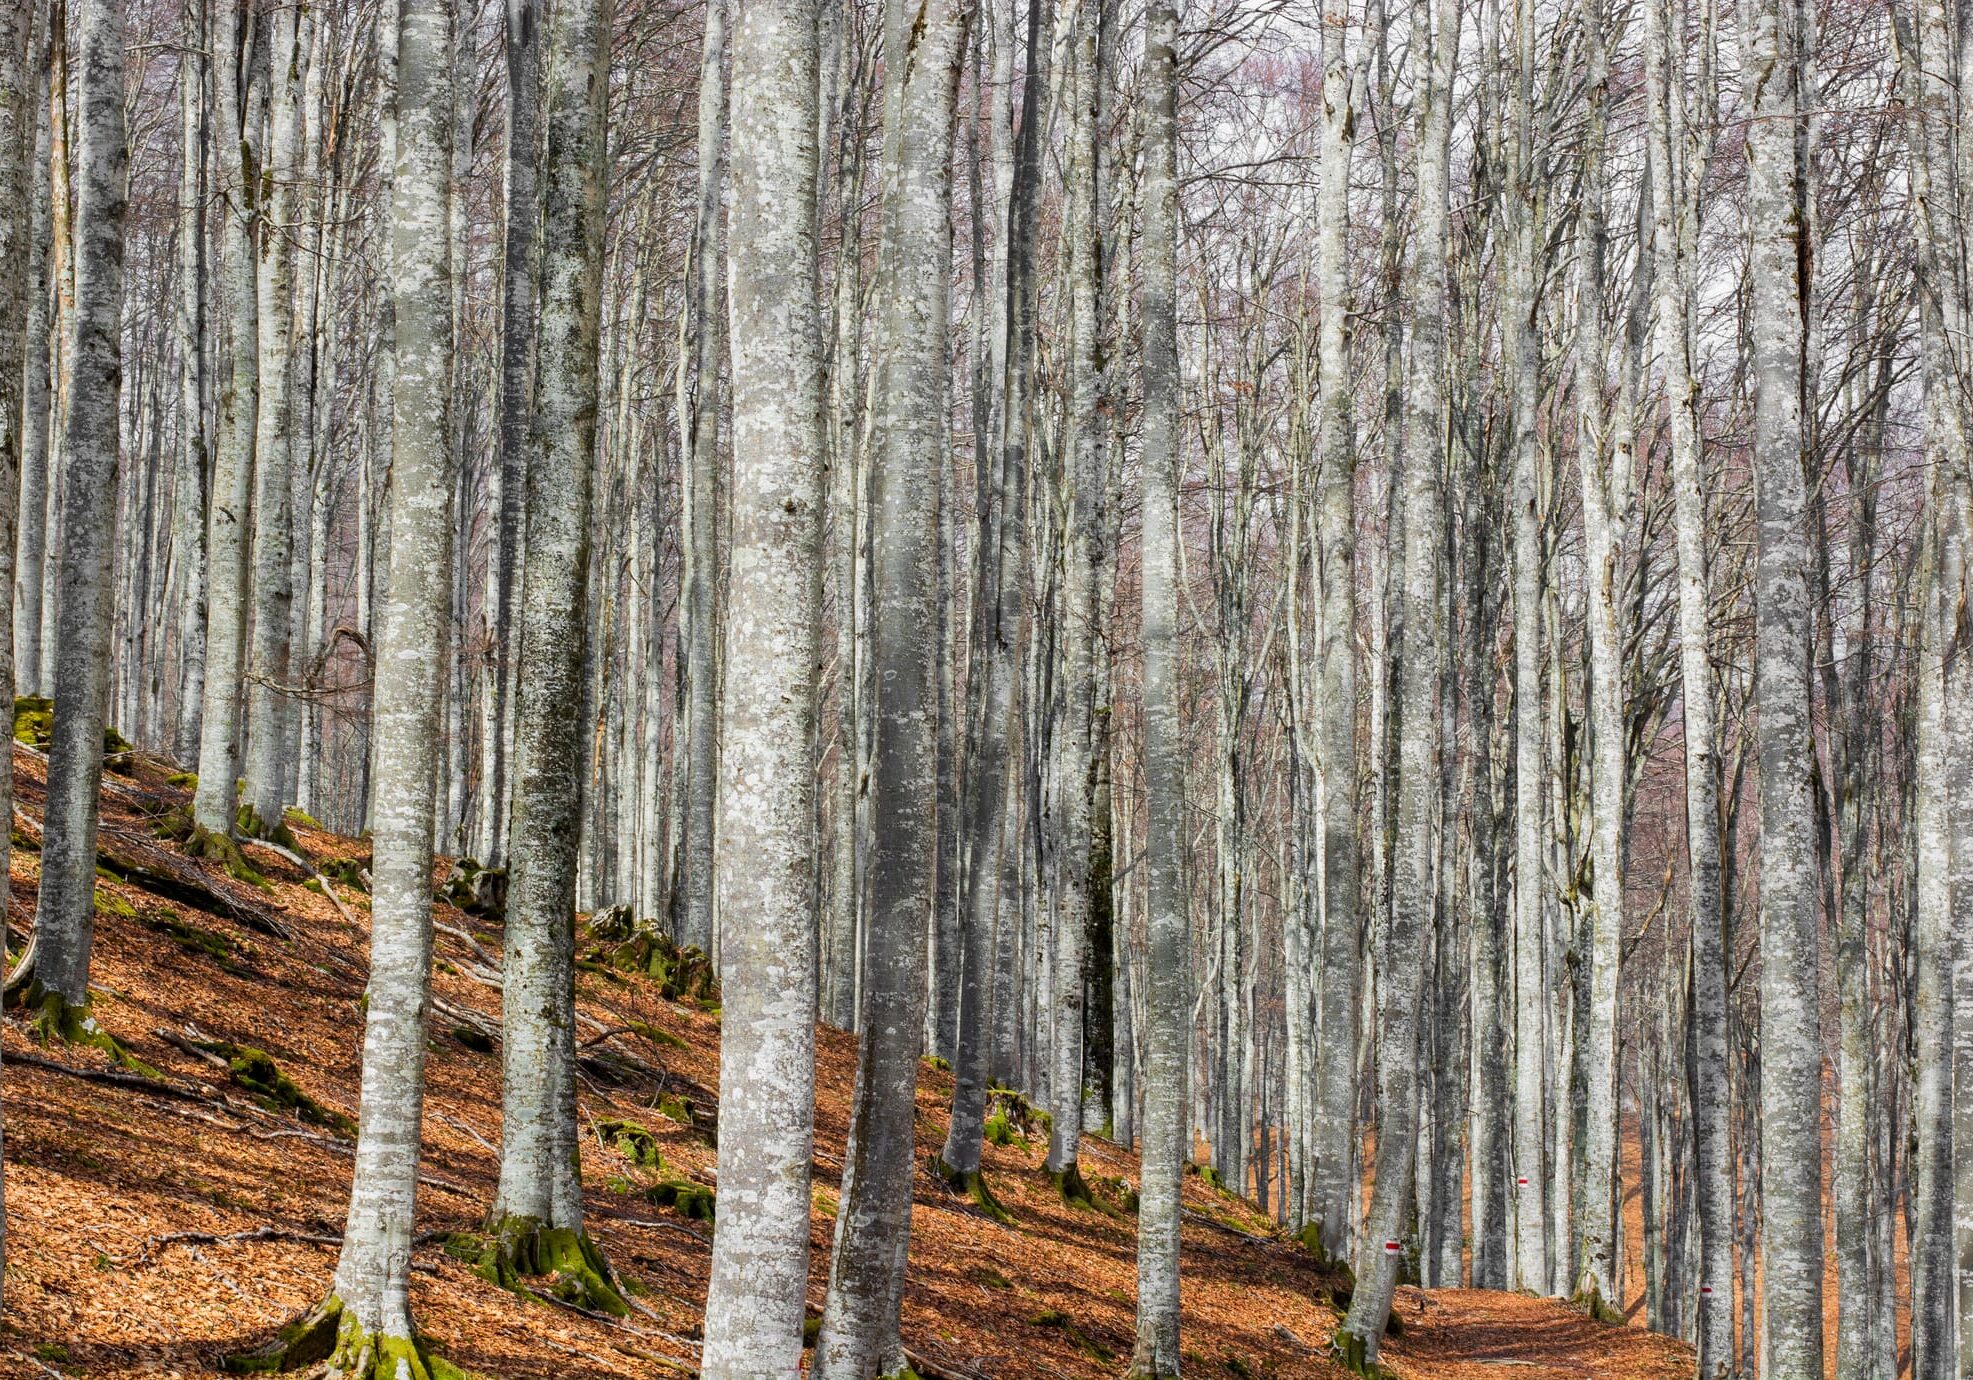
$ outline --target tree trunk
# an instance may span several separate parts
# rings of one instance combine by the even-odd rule
[[[74,17],[78,55],[74,334],[66,417],[62,429],[62,511],[57,635],[53,649],[56,709],[49,757],[40,885],[35,919],[36,967],[29,998],[46,1035],[108,1043],[88,1014],[88,982],[93,934],[98,808],[111,651],[113,550],[116,542],[116,477],[119,454],[127,151],[124,108],[125,24],[123,0],[80,0]]]
[[[808,1270],[816,970],[814,768],[824,486],[816,232],[818,37],[816,0],[740,0],[733,66],[731,333],[734,457],[731,600],[720,798],[719,913],[725,917],[719,1182],[722,1204],[715,1233],[701,1374],[711,1380],[799,1376]]]
[[[859,1057],[829,1285],[813,1368],[820,1380],[868,1380],[903,1367],[899,1322],[909,1230],[914,1148],[914,1100],[925,999],[925,938],[937,886],[937,592],[939,467],[947,463],[949,212],[953,115],[971,4],[938,0],[923,9],[901,2],[887,11],[887,178],[880,245],[871,442],[876,744],[871,764],[869,913],[859,1021]]]

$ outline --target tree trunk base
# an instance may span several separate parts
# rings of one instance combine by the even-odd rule
[[[1591,1318],[1609,1325],[1622,1326],[1626,1320],[1621,1310],[1604,1298],[1593,1280],[1586,1278],[1579,1283],[1577,1291],[1570,1301],[1570,1306]]]
[[[544,1292],[565,1303],[620,1318],[631,1311],[607,1261],[586,1230],[548,1227],[533,1218],[509,1217],[492,1224],[475,1263],[477,1271],[490,1282],[525,1296]]]
[[[58,1044],[100,1050],[120,1067],[146,1078],[162,1079],[160,1071],[136,1057],[120,1042],[97,1024],[87,1004],[73,1005],[57,993],[48,990],[38,981],[32,981],[22,996],[19,1004],[28,1012],[31,1038],[45,1046]]]
[[[981,1172],[977,1170],[960,1170],[952,1168],[942,1158],[934,1156],[929,1166],[933,1174],[954,1190],[968,1196],[985,1215],[1005,1225],[1012,1225],[1015,1219],[996,1199]]]
[[[317,1306],[288,1323],[266,1347],[223,1357],[220,1368],[231,1374],[283,1373],[319,1367],[326,1380],[472,1380],[468,1373],[435,1355],[419,1339],[375,1335],[366,1331],[333,1293]]]
[[[1343,1370],[1364,1380],[1388,1380],[1388,1374],[1376,1359],[1374,1340],[1362,1337],[1343,1328],[1335,1333],[1332,1357]]]
[[[1073,1161],[1061,1171],[1051,1170],[1045,1171],[1067,1206],[1108,1214],[1107,1206],[1096,1199],[1080,1172],[1078,1164]]]

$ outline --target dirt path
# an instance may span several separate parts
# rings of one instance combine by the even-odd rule
[[[1387,1344],[1386,1360],[1403,1380],[1682,1380],[1691,1375],[1694,1363],[1691,1350],[1678,1341],[1637,1328],[1608,1326],[1593,1321],[1556,1300],[1513,1293],[1475,1290],[1423,1291],[1400,1289],[1398,1304],[1406,1329],[1402,1339]]]

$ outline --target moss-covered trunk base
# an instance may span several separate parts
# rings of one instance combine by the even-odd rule
[[[1012,1215],[997,1201],[980,1170],[957,1170],[936,1155],[930,1163],[931,1172],[955,1191],[967,1196],[984,1214],[1003,1224],[1011,1225],[1014,1221]]]
[[[1388,1380],[1388,1374],[1376,1359],[1374,1340],[1362,1337],[1344,1328],[1339,1328],[1334,1337],[1332,1359],[1345,1371],[1366,1380]]]
[[[1579,1284],[1577,1292],[1570,1301],[1571,1306],[1591,1318],[1610,1325],[1623,1326],[1626,1320],[1621,1310],[1605,1299],[1594,1281],[1586,1276]]]
[[[88,1004],[71,1004],[60,994],[48,989],[37,980],[30,983],[21,998],[21,1006],[27,1012],[31,1036],[42,1045],[60,1044],[100,1050],[120,1067],[144,1077],[163,1078],[159,1070],[137,1058],[117,1039],[97,1024]]]
[[[1104,1212],[1106,1206],[1096,1199],[1080,1172],[1079,1165],[1073,1161],[1061,1171],[1049,1170],[1045,1171],[1066,1205],[1091,1211]]]
[[[236,1374],[284,1373],[319,1367],[324,1380],[470,1380],[467,1373],[436,1355],[422,1339],[382,1335],[367,1331],[339,1297],[331,1295],[313,1309],[284,1326],[273,1341],[261,1349],[226,1356],[220,1364],[226,1372]]]
[[[491,1224],[475,1266],[484,1279],[523,1295],[544,1293],[566,1303],[614,1317],[626,1317],[630,1309],[609,1265],[590,1235],[579,1229],[547,1227],[531,1217],[508,1217]]]

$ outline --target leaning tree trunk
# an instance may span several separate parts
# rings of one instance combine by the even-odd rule
[[[1143,651],[1143,760],[1148,820],[1146,844],[1147,1023],[1138,1244],[1138,1310],[1131,1376],[1147,1380],[1178,1376],[1180,1368],[1180,1212],[1188,1096],[1188,916],[1182,864],[1184,767],[1178,659],[1178,590],[1181,536],[1178,511],[1179,387],[1176,284],[1179,219],[1177,164],[1177,6],[1174,0],[1149,0],[1142,75],[1142,441],[1141,632]]]
[[[879,248],[871,453],[876,743],[871,763],[869,910],[859,1023],[859,1056],[829,1285],[812,1373],[824,1380],[867,1380],[903,1368],[899,1323],[910,1224],[915,1092],[925,997],[925,939],[939,875],[936,856],[939,467],[947,462],[947,425],[951,143],[957,89],[971,0],[896,1],[887,15],[887,70],[896,86],[888,103],[888,186]]]
[[[374,693],[375,781],[371,955],[362,1059],[360,1125],[343,1247],[329,1296],[256,1359],[264,1369],[329,1356],[328,1373],[340,1380],[431,1380],[431,1368],[410,1316],[410,1265],[421,1134],[430,981],[434,809],[444,626],[450,611],[455,453],[451,430],[453,331],[448,225],[453,109],[450,6],[437,0],[401,0],[395,20],[395,151],[390,219],[395,373],[388,508],[390,535]]]
[[[1797,0],[1752,0],[1743,12],[1747,91],[1753,117],[1747,125],[1751,372],[1754,384],[1752,461],[1757,499],[1755,659],[1760,850],[1761,1172],[1760,1186],[1764,1380],[1819,1380],[1823,1373],[1823,1218],[1821,1128],[1820,934],[1811,785],[1812,760],[1804,429],[1804,189],[1801,180],[1803,126],[1799,97],[1803,21]]]
[[[75,184],[75,299],[67,415],[62,431],[62,504],[57,631],[54,647],[56,705],[50,750],[35,934],[36,968],[28,999],[44,1036],[114,1045],[88,1015],[88,982],[93,931],[98,810],[112,635],[112,560],[115,545],[127,163],[124,99],[124,8],[122,0],[80,0],[73,15],[79,59],[77,165]]]
[[[194,815],[193,847],[224,853],[234,831],[240,763],[249,514],[253,465],[253,416],[257,406],[258,321],[253,290],[253,235],[259,186],[244,134],[242,103],[249,86],[238,3],[222,0],[214,8],[213,139],[218,150],[242,149],[239,157],[217,157],[219,234],[217,278],[221,316],[227,329],[220,351],[216,440],[207,521],[206,661]]]
[[[1389,927],[1380,981],[1376,1063],[1378,1132],[1373,1193],[1358,1254],[1357,1287],[1338,1338],[1344,1362],[1364,1370],[1376,1364],[1393,1296],[1410,1213],[1417,1145],[1420,988],[1435,902],[1433,817],[1439,789],[1439,716],[1435,708],[1440,674],[1440,560],[1445,541],[1442,468],[1452,80],[1458,33],[1459,0],[1414,0],[1414,59],[1420,68],[1418,222],[1411,369],[1406,392],[1403,529],[1403,615],[1406,646],[1400,661],[1398,712],[1402,716]]]
[[[726,665],[718,885],[724,959],[718,1212],[700,1373],[709,1380],[794,1379],[800,1374],[808,1267],[816,980],[814,766],[824,490],[816,228],[819,62],[816,0],[740,0],[734,53],[730,333],[734,451],[729,659]]]
[[[629,1311],[603,1259],[584,1231],[575,1086],[573,929],[580,822],[581,727],[565,707],[580,700],[597,428],[601,284],[605,227],[606,119],[611,11],[609,0],[564,0],[553,8],[549,66],[540,361],[531,452],[525,467],[525,532],[510,881],[503,980],[503,1107],[500,1182],[490,1218],[496,1269],[504,1275],[558,1274],[558,1294],[616,1316]]]

